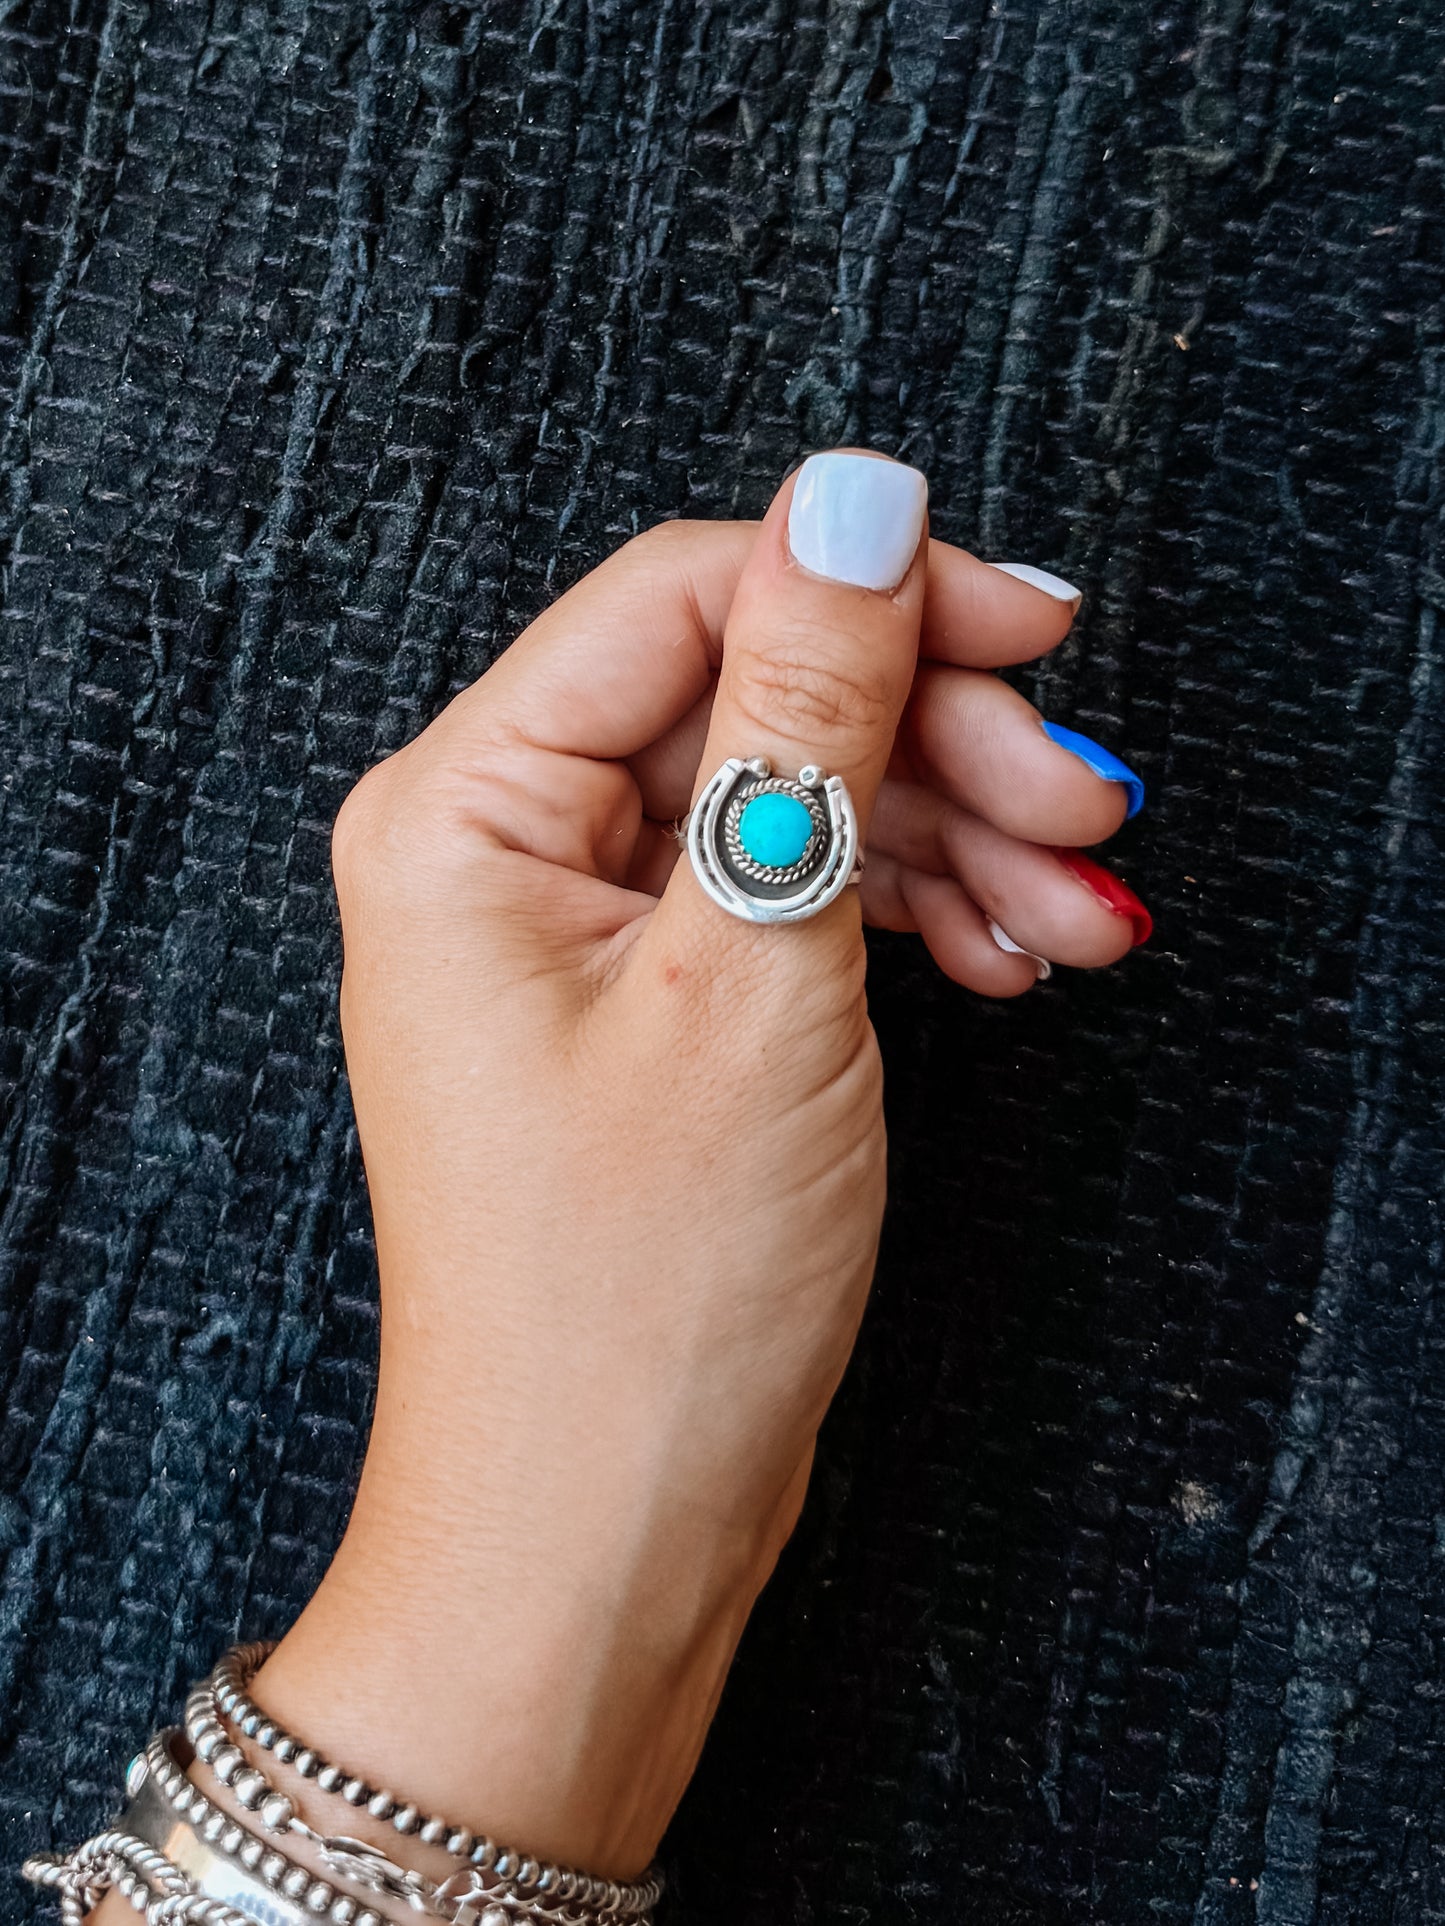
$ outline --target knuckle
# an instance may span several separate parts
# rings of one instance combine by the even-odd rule
[[[747,722],[805,745],[819,739],[851,739],[871,736],[892,723],[895,714],[892,693],[884,676],[864,663],[829,661],[824,650],[796,646],[743,656],[732,665],[730,699]]]
[[[343,914],[352,902],[418,900],[450,884],[459,863],[476,868],[488,845],[475,835],[476,818],[483,807],[476,782],[446,760],[425,759],[412,765],[404,750],[366,772],[344,799],[333,826],[331,849],[333,879]]]
[[[344,894],[360,879],[384,840],[390,809],[388,794],[390,783],[386,764],[379,764],[367,771],[345,796],[334,822],[331,839],[332,872],[339,894]]]

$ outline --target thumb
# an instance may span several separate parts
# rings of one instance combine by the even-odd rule
[[[854,802],[862,842],[915,672],[925,583],[927,482],[915,468],[854,450],[813,455],[782,487],[769,510],[737,586],[726,626],[720,672],[694,803],[726,761],[766,758],[774,776],[794,780],[808,765],[843,780]],[[712,950],[747,927],[708,899],[688,861],[678,863],[653,922],[670,944],[700,928]],[[809,926],[820,934],[828,927],[857,936],[861,921],[855,904],[830,903]],[[788,808],[807,834],[803,815],[793,803],[772,812],[782,838],[759,859],[790,862]]]

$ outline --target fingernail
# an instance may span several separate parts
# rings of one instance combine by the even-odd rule
[[[988,565],[1043,592],[1056,600],[1072,604],[1076,609],[1082,600],[1082,591],[1052,573],[1028,564],[990,563]]]
[[[1124,787],[1128,800],[1125,820],[1134,818],[1144,806],[1145,794],[1142,779],[1114,753],[1087,736],[1063,726],[1044,720],[1042,724],[1045,733],[1054,742],[1077,757],[1099,777]]]
[[[917,551],[927,504],[927,481],[918,470],[890,460],[843,452],[828,452],[810,457],[799,471],[789,509],[788,538],[793,557],[805,568],[833,581],[875,590],[893,589],[903,579]]]
[[[1148,939],[1153,929],[1152,917],[1144,904],[1122,881],[1078,850],[1055,848],[1053,852],[1062,865],[1114,914],[1127,917],[1133,926],[1133,946],[1137,947]]]
[[[1036,964],[1036,980],[1041,981],[1048,980],[1052,974],[1052,966],[1050,962],[1034,953],[1028,951],[1013,941],[992,918],[986,918],[987,927],[997,947],[1007,953],[1027,956]]]

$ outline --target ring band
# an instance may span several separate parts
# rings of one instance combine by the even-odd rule
[[[792,923],[816,915],[862,874],[857,816],[845,782],[814,765],[804,766],[795,779],[775,775],[767,758],[729,758],[711,778],[679,830],[699,881],[710,898],[733,916],[759,924]]]

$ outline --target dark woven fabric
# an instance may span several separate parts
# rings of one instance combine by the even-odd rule
[[[618,540],[663,515],[758,513],[787,464],[811,447],[861,439],[929,470],[937,531],[986,555],[1048,564],[1088,589],[1077,637],[1023,684],[1048,712],[1124,748],[1152,788],[1118,855],[1159,918],[1156,942],[1122,967],[991,1008],[943,982],[908,941],[875,944],[874,1009],[887,1048],[895,1184],[875,1303],[823,1447],[807,1519],[751,1631],[703,1768],[669,1842],[678,1922],[1415,1923],[1445,1920],[1445,1347],[1441,1319],[1441,612],[1445,607],[1444,26],[1431,0],[891,0],[563,0],[402,8],[383,0],[12,0],[0,6],[0,555],[0,949],[3,953],[0,1720],[4,1856],[78,1835],[108,1812],[127,1753],[232,1634],[282,1630],[318,1577],[342,1526],[365,1437],[377,1329],[372,1254],[334,1014],[339,956],[326,839],[341,794]],[[30,1919],[32,1902],[6,1874],[0,1917]]]

